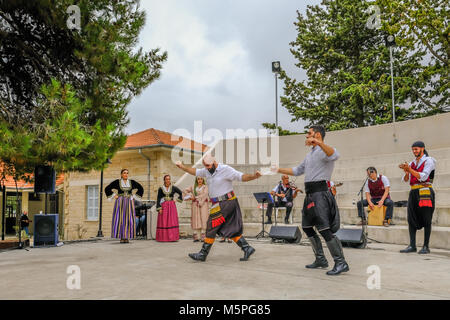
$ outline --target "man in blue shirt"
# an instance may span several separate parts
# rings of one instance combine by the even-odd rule
[[[313,147],[301,164],[293,168],[277,168],[277,172],[284,174],[299,176],[305,174],[305,191],[306,195],[302,213],[302,228],[311,242],[316,259],[312,264],[306,266],[306,268],[324,268],[328,267],[328,262],[324,254],[320,238],[314,230],[315,226],[325,240],[328,248],[335,262],[334,268],[326,273],[329,275],[337,275],[343,272],[349,271],[349,266],[345,260],[341,243],[339,239],[333,235],[339,230],[340,224],[339,213],[335,199],[328,187],[327,181],[331,181],[331,177],[334,167],[334,163],[339,157],[338,151],[324,143],[325,131],[324,127],[315,125],[310,127],[306,137],[305,145]]]

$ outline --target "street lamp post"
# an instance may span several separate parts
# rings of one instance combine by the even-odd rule
[[[394,87],[394,83],[393,66],[392,47],[392,46],[389,47],[390,51],[390,62],[391,80],[391,87],[392,103],[393,121],[395,124],[395,106]]]
[[[100,182],[100,186],[99,195],[100,199],[99,208],[99,227],[97,237],[103,237],[102,228],[102,212],[103,186],[103,167],[101,171]]]
[[[4,180],[2,180],[1,190],[2,192],[2,205],[1,203],[2,209],[2,240],[5,240],[5,220],[6,202],[6,186]]]
[[[97,237],[103,237],[102,228],[102,213],[103,187],[103,177],[104,165],[103,165],[101,170],[100,181],[100,186],[99,195],[100,199],[99,206],[99,227]],[[104,163],[107,164],[111,164],[111,160],[110,159],[106,159],[108,160]]]
[[[281,70],[280,61],[275,61],[273,62],[272,63],[272,72],[274,73],[275,77],[275,111],[276,115],[275,128],[277,131],[278,127],[278,92],[277,83],[278,75]]]
[[[391,93],[392,105],[393,123],[395,123],[395,104],[394,87],[394,83],[393,64],[393,56],[392,51],[393,53],[393,48],[395,45],[395,37],[392,35],[387,35],[385,39],[386,44],[389,48],[390,54],[390,63],[391,83]]]

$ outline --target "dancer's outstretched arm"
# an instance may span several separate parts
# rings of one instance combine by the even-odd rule
[[[292,168],[278,168],[277,173],[279,173],[293,176],[294,175],[293,170]]]
[[[182,162],[178,161],[176,164],[177,167],[186,172],[190,174],[195,176],[196,174],[196,170],[198,170],[194,167],[188,167],[184,166]]]
[[[256,171],[255,174],[243,174],[242,179],[243,182],[246,182],[257,179],[260,177],[261,177],[261,173],[258,171]]]

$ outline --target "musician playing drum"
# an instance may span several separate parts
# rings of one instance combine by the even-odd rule
[[[269,202],[267,210],[266,215],[268,219],[266,224],[272,224],[272,215],[273,207],[285,207],[286,209],[285,223],[289,225],[289,217],[293,207],[293,200],[301,190],[290,184],[288,175],[282,175],[281,178],[282,179],[279,183],[271,192],[272,197],[278,197],[274,204]]]

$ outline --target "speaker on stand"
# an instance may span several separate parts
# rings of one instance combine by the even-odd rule
[[[44,213],[47,214],[47,207],[48,199],[47,194],[55,194],[56,190],[56,172],[52,166],[46,166],[42,165],[40,166],[36,166],[34,175],[35,177],[34,189],[34,193],[38,194],[39,193],[45,193],[45,206]]]
[[[56,172],[52,166],[42,166],[44,165],[35,167],[35,175],[34,192],[39,193],[54,194],[56,191]]]

